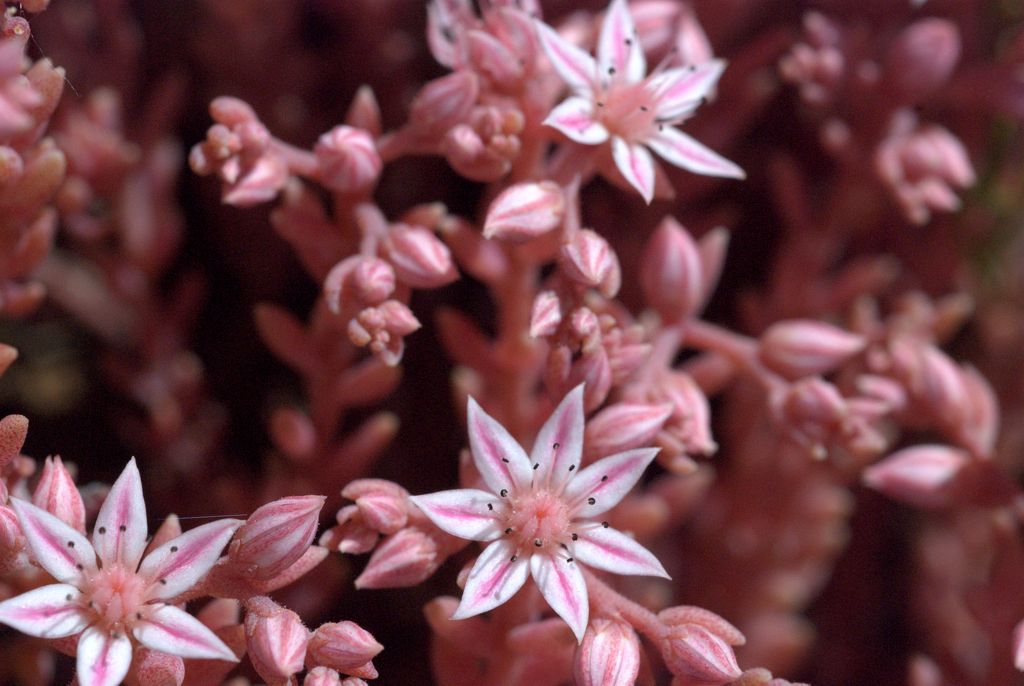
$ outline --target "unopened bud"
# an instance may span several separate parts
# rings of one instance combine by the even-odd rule
[[[348,126],[337,126],[320,137],[313,150],[320,166],[320,181],[326,187],[332,190],[348,193],[364,192],[375,184],[381,172],[383,164],[371,135],[365,131]]]
[[[466,70],[459,70],[447,76],[428,82],[420,91],[412,103],[409,118],[413,131],[425,137],[441,137],[451,128],[466,119],[477,99],[479,88],[477,77],[473,73]]]
[[[233,562],[253,567],[251,575],[257,579],[269,579],[284,571],[302,556],[309,547],[317,527],[319,513],[326,498],[322,496],[311,495],[286,497],[261,506],[251,515],[237,532],[229,550],[229,557]]]
[[[297,614],[278,605],[266,597],[255,597],[246,602],[247,612],[244,623],[248,655],[254,667],[261,677],[269,683],[280,683],[289,679],[295,674],[303,670],[307,646],[309,642],[309,633]]]
[[[33,494],[32,503],[45,510],[78,531],[85,532],[85,508],[80,494],[71,475],[63,463],[60,457],[46,458],[40,479]]]
[[[408,492],[396,484],[382,479],[360,479],[349,484],[342,492],[343,497],[355,500],[356,506],[365,525],[385,535],[393,534],[405,526],[408,519],[407,512]]]
[[[514,242],[522,242],[549,232],[560,225],[565,215],[565,199],[562,190],[556,183],[550,181],[518,183],[503,191],[490,205],[484,224],[483,233],[485,237]]]
[[[229,96],[221,96],[212,100],[209,107],[211,118],[218,123],[231,127],[248,122],[258,121],[258,117],[253,109],[243,100]]]
[[[961,42],[958,28],[952,21],[934,17],[917,21],[902,31],[891,44],[886,61],[886,74],[894,90],[904,102],[915,103],[939,89],[947,81],[960,58]]]
[[[690,624],[701,626],[717,636],[730,645],[735,646],[746,644],[746,640],[742,632],[722,617],[711,611],[700,607],[692,606],[676,606],[668,608],[658,613],[658,619],[667,625],[672,626]]]
[[[335,670],[324,667],[316,667],[308,671],[303,681],[303,686],[341,686],[342,682],[340,676]]]
[[[384,648],[370,633],[352,621],[323,624],[314,631],[309,644],[309,659],[311,664],[328,667],[338,671],[350,674],[372,660]]]
[[[761,337],[759,353],[761,360],[766,366],[788,378],[795,379],[818,374],[828,374],[865,348],[866,342],[863,337],[817,320],[786,320],[772,325]]]
[[[621,284],[621,274],[618,259],[614,251],[605,239],[592,230],[584,229],[575,233],[568,243],[561,247],[559,264],[564,274],[570,279],[586,287],[599,289],[602,294],[610,298],[616,295]]]
[[[574,671],[575,683],[579,686],[632,686],[636,681],[639,672],[640,658],[640,647],[638,637],[631,626],[619,621],[598,618],[591,621],[575,656],[574,663]]]
[[[421,582],[431,575],[438,567],[436,542],[425,533],[417,529],[408,528],[400,531],[384,540],[375,550],[363,572],[355,581],[356,588],[392,588],[412,586]]]
[[[702,626],[690,624],[671,627],[661,643],[661,652],[666,665],[673,674],[687,678],[690,683],[706,686],[718,686],[732,681],[742,674],[732,648],[723,640]]]
[[[316,430],[310,418],[305,414],[295,409],[283,407],[275,410],[272,415],[269,424],[269,432],[275,447],[290,459],[296,461],[301,461],[311,456],[317,445]]]
[[[865,470],[863,477],[864,483],[892,498],[921,507],[939,507],[949,504],[951,494],[950,490],[956,478],[969,463],[969,458],[964,451],[943,445],[920,445],[901,450]]]
[[[541,338],[553,335],[557,330],[562,320],[560,301],[555,291],[546,290],[539,293],[534,301],[531,313],[530,330],[530,336],[534,338]]]
[[[454,266],[449,249],[433,232],[421,227],[415,227],[397,223],[391,228],[384,243],[388,258],[394,267],[398,277],[407,284],[415,288],[436,288],[450,283],[458,278],[458,273]]]
[[[587,423],[584,442],[588,455],[601,456],[614,454],[633,448],[651,445],[654,439],[672,412],[672,406],[667,404],[648,404],[616,403],[604,409]]]
[[[640,281],[647,304],[656,310],[665,322],[676,322],[694,314],[704,295],[701,255],[690,234],[673,218],[667,217],[649,240],[642,257],[643,268],[640,273]]]
[[[325,279],[323,289],[326,302],[331,311],[338,313],[351,302],[363,305],[375,305],[381,303],[394,293],[396,278],[394,269],[387,261],[374,257],[357,255],[346,258],[333,267]]]
[[[519,55],[514,54],[496,38],[481,30],[472,29],[464,33],[464,38],[469,58],[480,73],[484,75],[499,89],[505,89],[519,83],[524,75]]]

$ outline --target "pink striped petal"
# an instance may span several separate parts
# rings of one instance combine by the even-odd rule
[[[501,424],[487,414],[474,399],[470,398],[468,402],[468,430],[471,450],[475,464],[482,477],[493,492],[509,491],[520,485],[529,484],[532,476],[532,468],[524,451]]]
[[[718,177],[744,179],[746,175],[740,167],[711,150],[688,135],[673,127],[666,126],[645,141],[657,154],[674,166],[699,174]]]
[[[597,48],[597,60],[602,73],[610,76],[621,75],[630,83],[636,83],[644,78],[646,71],[646,63],[626,0],[613,0],[604,18]]]
[[[9,599],[0,604],[0,622],[31,636],[51,639],[71,636],[84,630],[90,624],[90,618],[79,602],[81,594],[77,587],[66,584],[55,584],[41,587]]]
[[[133,635],[138,642],[148,648],[188,659],[215,659],[236,662],[238,657],[213,632],[192,615],[171,605],[155,605],[155,610],[148,613],[145,619],[134,624],[132,631]]]
[[[122,683],[129,669],[132,658],[132,649],[130,640],[122,633],[111,634],[98,628],[94,627],[86,630],[77,644],[76,661],[78,686],[117,686]]]
[[[28,542],[34,560],[60,582],[80,584],[85,576],[96,571],[96,553],[87,538],[53,515],[27,502],[12,498],[11,503],[16,513],[23,532]]]
[[[609,136],[608,130],[599,122],[593,118],[593,105],[590,100],[582,97],[574,96],[567,99],[553,109],[543,123],[558,130],[575,142],[587,145],[595,145],[605,142]]]
[[[576,558],[589,566],[618,574],[629,575],[657,576],[665,578],[670,578],[661,564],[653,554],[630,537],[615,529],[597,526],[579,531],[577,540],[573,545],[572,553]]]
[[[652,78],[648,86],[654,97],[657,104],[657,115],[660,120],[675,120],[691,113],[708,97],[720,78],[726,66],[723,60],[713,60],[699,65],[670,69]]]
[[[612,151],[615,164],[622,175],[641,195],[648,204],[652,201],[654,191],[655,171],[653,158],[648,150],[640,145],[628,143],[618,136],[612,136]]]
[[[146,545],[147,529],[146,511],[140,475],[134,458],[132,458],[112,487],[98,514],[93,533],[93,544],[102,561],[107,564],[119,561],[130,569],[136,569]]]
[[[242,521],[226,519],[209,523],[189,531],[156,548],[143,560],[138,573],[151,584],[146,595],[147,600],[171,598],[195,586],[214,565]]]
[[[458,489],[411,497],[411,499],[435,525],[448,533],[463,539],[482,541],[491,541],[501,536],[501,526],[495,514],[504,511],[506,506],[503,500],[491,493],[475,489]]]
[[[583,50],[564,39],[552,28],[537,20],[535,24],[541,44],[555,71],[577,95],[588,97],[592,94],[597,74],[597,64],[593,58]]]
[[[516,550],[512,542],[500,540],[492,543],[485,548],[477,559],[469,573],[461,601],[453,614],[451,619],[463,619],[477,615],[495,608],[510,599],[524,584],[528,575],[528,566],[526,556],[515,556]]]
[[[606,511],[618,504],[625,495],[636,483],[659,450],[655,447],[631,450],[601,459],[581,471],[566,487],[565,494],[568,501],[575,501],[574,516],[582,518],[593,517]]]
[[[579,468],[581,463],[584,426],[583,395],[585,387],[581,384],[568,393],[542,427],[535,441],[530,459],[533,464],[540,464],[536,478],[541,482],[547,482],[551,488],[558,488],[566,482],[575,469]]]
[[[589,602],[585,579],[576,561],[569,561],[564,558],[536,554],[531,557],[530,565],[532,576],[543,596],[551,607],[569,626],[577,638],[581,643],[589,620]]]

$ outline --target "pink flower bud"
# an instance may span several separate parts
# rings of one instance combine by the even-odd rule
[[[744,645],[746,640],[742,632],[722,617],[711,611],[700,607],[692,606],[676,606],[668,608],[658,613],[658,619],[667,625],[674,626],[687,624],[698,625],[706,629],[730,645],[735,646]]]
[[[891,497],[924,508],[941,507],[949,504],[955,479],[969,465],[969,458],[965,452],[945,445],[920,445],[901,450],[865,470],[863,477],[865,484]]]
[[[992,386],[972,367],[963,369],[962,376],[966,391],[966,417],[957,434],[961,443],[979,457],[991,457],[999,425],[999,405]]]
[[[599,289],[602,294],[610,298],[616,295],[621,284],[621,274],[618,259],[614,251],[605,239],[591,229],[577,231],[568,242],[561,247],[559,264],[562,271],[568,278],[586,287]]]
[[[244,623],[248,655],[258,674],[270,684],[286,684],[293,675],[303,670],[307,646],[310,640],[308,631],[297,614],[278,605],[268,597],[256,597],[246,601],[247,612]]]
[[[469,59],[473,64],[478,72],[484,75],[498,90],[506,90],[519,84],[523,76],[523,68],[520,62],[520,56],[512,52],[496,38],[483,31],[474,29],[465,32],[464,39]]]
[[[381,172],[383,164],[372,136],[365,131],[348,126],[337,126],[320,137],[313,150],[320,166],[320,181],[326,187],[332,190],[348,193],[366,192],[375,184]]]
[[[355,500],[356,506],[365,525],[386,535],[395,533],[406,525],[408,518],[407,512],[408,492],[403,488],[389,481],[378,479],[360,479],[349,484],[342,492],[343,497]]]
[[[375,550],[363,572],[355,581],[356,588],[392,588],[414,586],[427,578],[438,568],[437,543],[423,531],[408,527],[385,539]]]
[[[316,430],[310,418],[302,412],[292,408],[278,408],[273,412],[269,424],[269,432],[276,448],[289,458],[295,461],[302,461],[311,456],[317,445]]]
[[[393,267],[386,261],[375,257],[357,255],[346,258],[333,267],[325,279],[323,288],[326,302],[331,311],[338,313],[351,304],[370,305],[379,304],[391,296],[395,289],[396,277]]]
[[[319,540],[319,545],[337,549],[340,553],[351,554],[362,554],[370,551],[375,547],[380,535],[378,531],[367,526],[363,520],[356,505],[350,505],[340,509],[336,514],[337,526],[325,531]]]
[[[610,455],[633,448],[651,445],[655,437],[672,412],[672,406],[667,404],[646,404],[616,403],[605,408],[587,423],[584,443],[587,456],[601,456]]]
[[[80,532],[85,532],[85,508],[80,494],[71,475],[63,464],[60,456],[46,458],[40,479],[33,494],[33,504],[49,512]]]
[[[712,435],[710,423],[710,407],[705,393],[688,374],[674,373],[664,385],[660,394],[672,407],[672,413],[661,431],[670,435],[674,442],[684,453],[696,455],[710,455],[717,451],[718,446]]]
[[[373,138],[379,137],[381,133],[381,114],[378,103],[371,87],[364,85],[358,89],[345,118],[345,123],[352,127],[364,130]]]
[[[238,530],[229,550],[229,557],[234,562],[252,567],[251,576],[261,580],[270,579],[285,570],[301,557],[310,545],[317,527],[319,513],[326,499],[322,496],[311,495],[286,497],[264,505],[257,509]]]
[[[235,180],[228,181],[221,200],[226,204],[242,207],[246,207],[273,200],[283,187],[288,178],[288,168],[285,162],[274,154],[264,154],[253,163],[243,168],[230,162],[224,166],[225,174]]]
[[[702,626],[689,624],[671,627],[660,645],[663,658],[668,669],[675,675],[686,677],[695,686],[719,686],[735,679],[742,674],[732,648],[723,640]]]
[[[316,667],[308,671],[303,681],[303,686],[341,686],[342,682],[338,673],[334,670],[323,667]]]
[[[0,470],[4,469],[8,463],[20,453],[26,439],[29,422],[25,416],[16,414],[6,416],[0,420]]]
[[[0,504],[0,570],[6,570],[8,564],[15,560],[17,553],[25,548],[26,541],[16,514],[10,507]]]
[[[865,347],[866,342],[863,337],[816,320],[785,320],[772,325],[761,336],[759,355],[765,365],[784,376],[794,379],[831,372]]]
[[[477,99],[479,88],[477,77],[471,72],[464,70],[459,70],[447,76],[428,82],[420,91],[412,103],[409,118],[412,130],[419,135],[428,138],[442,137],[449,129],[465,120]]]
[[[530,336],[534,338],[541,338],[553,335],[557,330],[562,320],[560,301],[555,291],[546,290],[539,293],[534,301],[531,313]]]
[[[450,283],[458,278],[458,273],[454,266],[449,249],[437,237],[433,232],[421,227],[414,227],[403,224],[396,224],[390,230],[384,242],[384,246],[388,257],[400,279],[414,288],[436,288]]]
[[[520,183],[507,188],[490,205],[484,224],[483,233],[485,237],[514,242],[523,242],[549,232],[560,225],[565,215],[565,199],[561,187],[550,181]]]
[[[575,656],[574,663],[574,670],[575,683],[579,686],[631,686],[635,683],[639,673],[640,659],[640,647],[638,637],[631,626],[623,622],[599,618],[591,621]]]
[[[640,272],[640,281],[647,304],[656,310],[665,322],[676,322],[694,314],[704,295],[701,256],[697,246],[688,232],[673,217],[666,217],[648,242],[642,257],[643,268]]]
[[[891,43],[885,65],[888,79],[894,91],[903,102],[912,103],[918,102],[944,85],[959,61],[961,44],[958,28],[952,21],[938,18],[927,18],[916,22],[902,31]]]
[[[421,325],[410,309],[403,303],[393,300],[387,300],[377,308],[383,319],[384,326],[389,330],[401,336],[409,335],[419,329]]]
[[[345,621],[337,623],[326,623],[317,628],[310,639],[309,648],[309,659],[311,664],[328,667],[341,672],[350,673],[371,661],[384,648],[371,634],[354,622]]]
[[[232,127],[245,123],[258,121],[258,117],[253,109],[244,101],[238,98],[227,96],[221,96],[212,100],[209,107],[209,111],[212,119],[221,124]]]

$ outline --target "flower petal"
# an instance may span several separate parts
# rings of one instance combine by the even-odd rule
[[[28,635],[50,639],[71,636],[84,630],[90,624],[90,618],[78,601],[81,595],[79,589],[74,586],[66,584],[55,584],[41,587],[14,597],[0,603],[0,623],[6,624]]]
[[[612,151],[615,164],[625,179],[638,191],[647,203],[651,202],[654,192],[654,162],[649,151],[641,145],[630,144],[618,136],[612,136]]]
[[[569,393],[565,397],[544,424],[536,438],[530,458],[532,463],[540,465],[537,475],[538,482],[549,484],[549,488],[556,489],[566,482],[573,473],[569,468],[576,469],[581,464],[584,423],[583,401],[584,385],[580,384]]]
[[[451,619],[463,619],[477,615],[495,608],[510,599],[524,584],[528,575],[528,564],[525,556],[520,556],[513,560],[516,552],[514,545],[507,540],[500,540],[492,543],[485,548],[477,559],[469,573],[461,601],[453,614]]]
[[[96,554],[90,542],[80,533],[53,515],[27,502],[12,497],[11,502],[29,546],[34,560],[60,582],[76,584],[81,584],[84,574],[96,572]]]
[[[209,523],[188,531],[155,549],[143,560],[138,573],[151,584],[146,596],[146,600],[171,598],[193,587],[213,566],[238,527],[243,523],[238,520],[226,519]]]
[[[457,489],[411,497],[411,499],[434,524],[451,535],[465,539],[481,541],[491,541],[501,536],[501,528],[495,513],[504,511],[506,506],[503,500],[491,493],[476,489]]]
[[[83,633],[77,645],[76,659],[77,679],[80,686],[117,686],[122,683],[129,669],[132,658],[132,649],[130,640],[122,633],[111,634],[96,627],[91,627]]]
[[[532,470],[525,452],[503,426],[485,412],[471,396],[468,402],[468,431],[474,462],[482,477],[493,492],[498,493],[530,482]]]
[[[651,79],[648,88],[653,93],[657,106],[657,115],[660,120],[673,120],[688,115],[698,107],[714,88],[725,69],[726,63],[722,60],[713,60],[691,67],[681,67],[667,70]]]
[[[596,516],[615,506],[636,483],[659,450],[655,447],[631,450],[601,459],[581,471],[566,487],[565,495],[568,501],[574,501],[574,516],[584,518]]]
[[[690,136],[673,127],[666,126],[645,141],[657,154],[674,166],[699,174],[711,176],[744,179],[746,174],[739,166],[721,156]]]
[[[146,545],[147,530],[146,509],[143,495],[140,475],[133,457],[113,485],[98,514],[93,533],[93,543],[102,561],[107,565],[119,561],[133,571],[137,566]]]
[[[587,99],[576,96],[567,99],[553,109],[544,122],[545,125],[555,128],[574,141],[586,145],[594,145],[602,143],[608,139],[609,133],[604,126],[593,118],[593,104]]]
[[[602,74],[608,73],[611,77],[619,73],[630,83],[636,83],[644,78],[646,71],[646,62],[626,0],[613,0],[605,15],[597,47],[597,61]]]
[[[603,527],[599,525],[586,529],[581,529],[571,551],[577,559],[592,567],[618,574],[632,575],[659,576],[665,578],[670,578],[661,564],[653,554],[630,537],[616,529]]]
[[[534,554],[530,560],[531,573],[544,598],[555,612],[567,623],[579,642],[581,642],[588,623],[589,613],[589,601],[585,580],[577,562],[547,555]]]
[[[597,63],[590,55],[575,45],[566,40],[553,29],[538,20],[535,24],[540,42],[552,65],[556,72],[567,84],[574,93],[586,97],[592,95],[597,73]]]
[[[215,659],[235,662],[239,659],[214,633],[197,619],[186,612],[170,605],[154,605],[155,610],[149,612],[142,621],[136,621],[131,631],[138,642],[148,648],[189,659]]]

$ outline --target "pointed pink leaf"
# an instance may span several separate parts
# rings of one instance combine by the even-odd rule
[[[552,65],[557,74],[562,78],[574,93],[587,97],[591,95],[597,74],[597,64],[591,56],[581,49],[566,40],[550,27],[538,20],[535,24],[540,42]]]
[[[610,76],[623,75],[628,83],[637,83],[645,77],[646,63],[626,0],[613,0],[604,18],[597,48],[597,53],[599,68]]]
[[[51,514],[27,502],[12,498],[11,502],[28,543],[35,561],[60,582],[80,584],[85,574],[96,572],[96,555],[92,546],[84,536]]]
[[[575,142],[587,145],[595,145],[605,142],[609,137],[609,132],[593,115],[593,105],[589,99],[574,96],[567,99],[554,108],[543,123],[558,130]]]
[[[243,523],[238,520],[225,519],[209,523],[189,531],[160,546],[145,557],[139,569],[139,575],[146,579],[151,585],[146,595],[147,600],[171,598],[193,587],[206,575],[216,562],[237,528]]]
[[[655,447],[631,450],[601,459],[584,469],[568,484],[565,493],[567,499],[576,501],[575,516],[583,518],[596,516],[615,506],[637,482],[658,451]]]
[[[528,575],[528,565],[526,556],[515,556],[516,551],[511,541],[499,540],[487,546],[477,559],[469,573],[461,601],[453,614],[451,619],[463,619],[477,615],[495,608],[510,599],[524,584]]]
[[[682,67],[667,70],[652,79],[649,85],[657,103],[657,113],[660,120],[676,120],[693,112],[704,100],[716,85],[725,68],[725,62],[721,60],[713,60],[693,67]]]
[[[144,620],[136,622],[132,630],[133,635],[139,643],[151,649],[186,658],[197,659],[215,659],[236,662],[237,657],[213,632],[192,615],[171,605],[155,605],[155,610],[149,612]]]
[[[122,683],[129,669],[132,658],[132,646],[127,636],[119,632],[111,634],[96,627],[86,629],[77,645],[76,661],[78,686],[117,686]]]
[[[629,575],[659,576],[665,578],[670,578],[661,564],[653,554],[630,537],[615,529],[597,526],[578,532],[578,540],[573,544],[572,552],[576,558],[589,566],[618,574]]]
[[[745,173],[740,167],[711,150],[688,135],[671,126],[666,126],[645,141],[656,153],[672,165],[695,173],[709,176],[742,179],[746,177]]]
[[[84,630],[90,624],[90,618],[79,601],[81,594],[77,587],[66,584],[55,584],[41,587],[9,599],[0,604],[0,622],[31,636],[50,639],[71,636]]]
[[[487,414],[473,398],[469,398],[468,405],[467,420],[471,451],[474,458],[474,462],[482,477],[492,491],[499,494],[503,490],[510,490],[521,484],[528,484],[532,476],[532,468],[525,453],[521,447],[502,425]]]
[[[505,511],[506,507],[505,501],[491,493],[475,489],[461,489],[444,491],[410,498],[435,525],[448,533],[463,539],[482,541],[491,541],[501,536],[501,527],[496,515]]]
[[[535,441],[530,459],[533,464],[540,464],[536,478],[542,482],[547,481],[551,488],[559,488],[572,474],[569,468],[578,469],[581,463],[584,425],[583,398],[584,387],[581,383],[568,394],[564,398],[542,427]]]
[[[637,190],[648,204],[652,201],[654,191],[655,171],[653,158],[648,150],[640,145],[630,144],[617,136],[612,136],[612,152],[616,166],[625,179]]]
[[[581,643],[589,620],[589,601],[585,580],[577,562],[562,558],[539,554],[534,554],[531,558],[530,565],[532,576],[543,596],[551,607],[569,626],[577,638]]]
[[[132,458],[112,487],[98,514],[93,533],[93,544],[101,559],[106,565],[118,561],[130,569],[136,568],[146,545],[147,530],[146,510],[139,471],[134,458]]]

